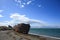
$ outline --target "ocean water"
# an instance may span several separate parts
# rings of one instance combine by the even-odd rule
[[[32,33],[40,35],[45,35],[55,37],[59,37],[60,39],[60,28],[31,28],[29,32],[30,33]]]

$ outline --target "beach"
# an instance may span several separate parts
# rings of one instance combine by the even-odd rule
[[[0,31],[0,40],[39,40],[39,38],[38,37],[34,37],[26,35],[25,33],[25,35],[21,34],[19,34],[13,31],[7,31],[9,30],[5,31]]]
[[[18,33],[12,30],[8,30],[6,31],[0,31],[0,40],[60,40],[60,39],[56,38],[52,38],[47,36],[44,36],[40,35],[42,36],[38,35],[40,36],[31,34],[26,34]]]

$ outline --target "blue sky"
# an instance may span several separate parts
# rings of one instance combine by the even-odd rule
[[[0,20],[0,24],[4,24],[4,21],[7,26],[7,23],[9,23],[10,24],[10,21],[12,21],[12,24],[14,24],[14,22],[18,22],[15,20],[15,16],[18,18],[20,17],[21,18],[21,16],[23,16],[22,18],[25,18],[26,20],[30,21],[30,24],[32,21],[34,23],[40,22],[41,24],[38,25],[45,24],[45,25],[50,25],[50,26],[60,26],[60,0],[0,0],[0,18],[1,20]],[[25,22],[25,20],[23,19],[23,22]],[[19,22],[22,20],[22,19],[19,19],[20,21]],[[13,17],[11,17],[12,15]],[[27,17],[28,19],[26,19]],[[24,16],[24,15],[26,15]],[[37,26],[35,25],[35,26]],[[13,15],[14,15],[14,16]],[[17,15],[17,16],[16,15]],[[13,21],[12,21],[13,20]],[[14,20],[15,20],[15,21]],[[14,21],[14,22],[13,21]],[[36,22],[35,22],[36,21]]]

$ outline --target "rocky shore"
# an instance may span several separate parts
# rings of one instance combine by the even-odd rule
[[[27,34],[19,34],[13,31],[9,30],[5,31],[0,31],[0,40],[41,40],[37,37],[28,36]]]
[[[56,38],[44,36],[40,36],[29,34],[24,34],[16,32],[12,30],[8,30],[4,31],[0,31],[0,40],[60,40],[60,38]]]
[[[39,35],[29,34],[30,26],[30,24],[26,24],[23,23],[19,24],[18,24],[13,27],[13,28],[9,25],[8,27],[4,26],[1,26],[0,29],[0,40],[60,40],[60,38],[52,37]]]

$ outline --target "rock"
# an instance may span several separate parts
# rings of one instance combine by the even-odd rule
[[[4,30],[2,31],[8,30],[8,27],[4,26],[0,26],[0,30]]]
[[[17,32],[25,34],[28,34],[30,28],[30,24],[26,24],[22,23],[21,24],[15,25],[13,29]]]
[[[12,26],[8,25],[9,30],[12,30],[13,29]]]

